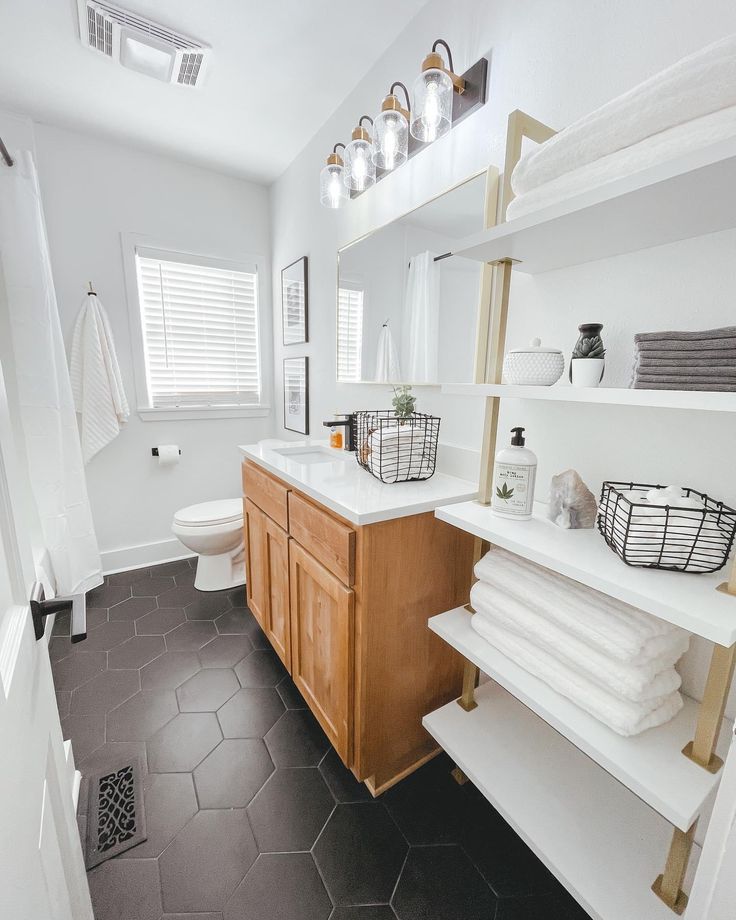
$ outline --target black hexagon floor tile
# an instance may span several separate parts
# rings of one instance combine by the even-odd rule
[[[225,738],[262,738],[283,714],[285,710],[279,694],[272,688],[251,688],[238,690],[218,711],[217,715]]]
[[[265,736],[266,744],[277,767],[298,767],[317,766],[325,755],[330,746],[325,734],[310,711],[287,710]]]
[[[87,593],[86,598],[86,603],[92,607],[110,608],[118,604],[131,596],[131,587],[122,585],[116,586],[104,584]]]
[[[176,837],[159,858],[164,909],[169,912],[217,911],[222,909],[256,860],[257,848],[244,810],[240,809],[200,810]]]
[[[214,625],[211,621],[203,620],[201,621],[186,621],[167,634],[165,638],[167,649],[172,650],[197,650],[206,644],[217,634]]]
[[[260,852],[290,852],[310,850],[334,808],[334,801],[319,771],[314,768],[284,768],[274,772],[249,805],[247,811]]]
[[[465,802],[462,789],[451,776],[452,765],[446,755],[440,755],[384,794],[383,801],[411,845],[459,843],[463,824],[463,810]]]
[[[169,576],[174,577],[179,574],[191,571],[188,558],[152,566],[149,571],[152,577],[161,576]]]
[[[203,669],[183,683],[176,691],[179,707],[182,712],[197,712],[216,711],[224,704],[239,690],[240,686],[233,670],[228,668],[225,669]]]
[[[566,891],[539,897],[515,898],[502,899],[498,901],[497,911],[494,920],[590,920],[589,916],[577,902]]]
[[[371,906],[345,906],[337,907],[331,915],[329,920],[396,920],[396,916],[390,905],[375,905]],[[489,920],[495,920],[495,918],[489,918]]]
[[[71,714],[61,721],[63,739],[72,739],[74,755],[78,762],[91,754],[105,743],[105,713],[86,713],[84,714]]]
[[[137,635],[164,635],[185,622],[186,617],[182,607],[166,607],[157,609],[135,620],[135,630]]]
[[[257,649],[245,658],[234,668],[242,687],[276,687],[287,673],[282,663],[274,651],[270,649],[266,650]]]
[[[230,608],[230,601],[224,592],[201,592],[199,597],[194,601],[185,606],[186,617],[190,620],[214,620]]]
[[[198,653],[203,668],[219,668],[223,667],[232,668],[253,651],[253,646],[246,635],[234,635],[228,636],[218,635],[201,648]]]
[[[345,767],[335,750],[331,748],[319,764],[319,769],[334,797],[337,802],[345,804],[368,801],[372,798],[370,793],[365,784],[359,782],[350,770]]]
[[[71,691],[59,690],[55,691],[57,706],[59,713],[60,719],[64,719],[69,713],[71,698]]]
[[[223,916],[221,912],[198,912],[194,914],[190,913],[180,913],[174,914],[168,913],[161,916],[160,920],[223,920]]]
[[[335,905],[363,905],[388,903],[393,892],[408,850],[408,844],[381,802],[337,805],[314,847],[313,855]]]
[[[86,813],[87,805],[87,777],[92,773],[120,763],[127,758],[139,757],[144,773],[148,773],[147,762],[147,751],[145,742],[106,742],[87,757],[78,761],[77,765],[83,777],[78,803],[78,813]]]
[[[165,650],[164,640],[162,636],[134,636],[112,649],[108,654],[108,669],[139,669],[161,655]]]
[[[184,713],[176,716],[151,737],[147,745],[150,772],[190,772],[223,740],[215,713]]]
[[[156,597],[175,587],[174,576],[152,576],[148,578],[139,580],[132,585],[132,593],[133,597]]]
[[[393,908],[399,920],[489,920],[495,913],[496,899],[483,879],[460,847],[453,845],[412,847],[408,855],[391,902]]]
[[[108,617],[110,622],[123,621],[133,621],[140,617],[145,615],[153,610],[157,608],[157,602],[155,597],[130,597],[109,610]]]
[[[119,855],[124,858],[158,857],[198,811],[198,807],[191,773],[151,774],[146,775],[144,782],[144,794],[147,840]]]
[[[274,767],[263,741],[259,739],[228,739],[221,742],[199,765],[194,771],[194,780],[200,808],[242,808],[248,805],[273,771]]]
[[[50,638],[48,645],[49,657],[52,663],[59,661],[69,655],[74,649],[70,638],[66,636],[55,635]]]
[[[110,859],[88,873],[91,896],[96,920],[127,920],[131,918],[138,920],[158,920],[162,912],[161,893],[158,862],[154,859],[130,859],[126,860]]]
[[[225,907],[224,920],[296,920],[328,920],[332,905],[312,859],[308,852],[261,855]]]
[[[137,693],[118,707],[107,713],[107,741],[146,741],[179,713],[174,690],[144,690]]]
[[[135,670],[114,670],[101,673],[73,691],[70,707],[70,713],[104,713],[110,711],[135,694],[140,688],[139,672]]]
[[[308,709],[307,704],[291,677],[287,674],[279,683],[276,688],[284,704],[287,709]]]
[[[107,585],[116,586],[131,586],[140,579],[150,577],[150,568],[145,567],[137,569],[113,574],[105,576],[105,581]]]
[[[161,656],[141,669],[141,684],[143,689],[175,689],[200,670],[200,663],[196,652],[171,650],[164,652]]]
[[[107,622],[88,633],[83,643],[85,652],[96,651],[109,651],[129,638],[134,635],[134,622],[129,620],[119,620],[114,622]]]
[[[106,651],[85,651],[72,649],[70,655],[62,660],[55,662],[53,666],[53,673],[54,683],[57,690],[74,690],[106,670],[107,658]],[[52,640],[56,642],[61,640]]]
[[[158,602],[160,607],[166,607],[170,606],[179,607],[184,607],[189,604],[194,603],[197,599],[200,593],[191,585],[184,585],[182,586],[177,586],[165,592],[158,597]]]
[[[263,635],[260,627],[250,610],[244,606],[232,608],[219,616],[215,620],[215,624],[219,633],[224,634],[244,634],[250,637]],[[258,647],[271,647],[259,643]]]

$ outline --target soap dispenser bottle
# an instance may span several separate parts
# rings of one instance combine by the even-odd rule
[[[492,513],[498,516],[520,520],[531,519],[532,513],[537,464],[537,456],[525,446],[524,427],[516,427],[511,430],[513,436],[509,446],[498,452],[495,459],[493,479]]]

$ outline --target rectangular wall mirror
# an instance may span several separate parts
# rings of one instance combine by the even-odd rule
[[[475,261],[447,255],[458,240],[484,229],[486,171],[482,172],[387,225],[346,246],[338,252],[337,361],[337,382],[371,382],[429,384],[472,381],[477,315],[481,278],[481,265]]]

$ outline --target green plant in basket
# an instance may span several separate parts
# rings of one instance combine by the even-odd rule
[[[411,418],[415,411],[416,397],[411,395],[411,386],[407,385],[401,385],[394,388],[394,397],[392,402],[397,418],[402,419],[407,419]]]

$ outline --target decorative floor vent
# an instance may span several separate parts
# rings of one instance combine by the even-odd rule
[[[188,86],[197,86],[201,81],[206,61],[211,49],[204,44],[110,3],[97,0],[78,0],[80,37],[83,44],[95,51],[128,68],[163,81]]]
[[[115,769],[108,769],[90,776],[86,842],[86,866],[88,870],[108,859],[146,840],[146,830],[143,797],[142,772],[139,759],[135,758]]]

